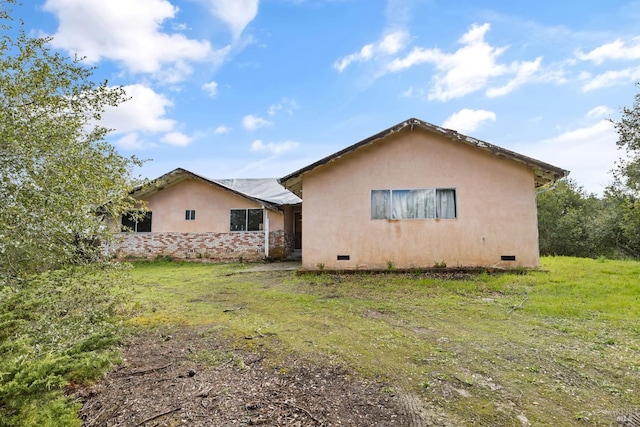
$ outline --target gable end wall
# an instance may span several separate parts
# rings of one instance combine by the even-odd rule
[[[520,164],[433,134],[406,130],[349,154],[304,175],[303,186],[303,214],[305,225],[303,236],[303,268],[311,270],[320,268],[335,269],[372,269],[432,267],[443,263],[450,267],[491,266],[516,267],[537,267],[539,262],[534,176],[532,170]],[[370,220],[370,191],[377,189],[416,189],[421,188],[453,188],[457,191],[457,219]],[[516,261],[501,261],[501,255],[516,256]],[[349,260],[338,260],[338,255],[348,256]]]

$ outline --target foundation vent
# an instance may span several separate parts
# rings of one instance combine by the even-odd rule
[[[340,261],[346,261],[350,260],[350,255],[337,255],[337,260]]]

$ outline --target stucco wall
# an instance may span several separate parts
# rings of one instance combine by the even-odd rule
[[[258,203],[211,184],[194,179],[187,179],[151,195],[147,200],[147,207],[152,213],[152,231],[148,233],[116,233],[107,250],[118,257],[154,258],[158,256],[167,256],[179,259],[189,258],[193,259],[236,260],[241,259],[254,261],[264,259],[265,231],[230,232],[230,209],[256,209],[262,206]],[[269,238],[270,256],[280,257],[288,255],[292,250],[292,237],[284,231],[284,212],[265,209],[264,213],[269,219]],[[185,220],[186,209],[196,210],[195,220]],[[116,228],[120,221],[116,221]]]
[[[463,266],[517,266],[536,267],[539,262],[534,177],[531,169],[512,161],[496,157],[472,147],[421,131],[411,132],[407,129],[384,140],[362,148],[320,168],[305,174],[303,178],[303,268],[308,269],[341,269],[370,268],[385,269],[392,265],[397,268],[431,267],[443,261],[448,267]],[[421,188],[455,188],[457,201],[457,219],[370,220],[370,191],[381,189],[416,189]],[[501,261],[501,255],[515,255],[516,261]],[[337,255],[348,255],[350,259],[338,261]]]
[[[260,204],[205,182],[192,179],[188,179],[164,189],[154,194],[147,199],[149,209],[152,213],[152,232],[230,232],[230,209],[260,208]],[[270,225],[270,230],[284,230],[284,216],[282,212],[264,210],[269,215]],[[191,221],[185,220],[185,213],[186,209],[196,209],[196,219]]]

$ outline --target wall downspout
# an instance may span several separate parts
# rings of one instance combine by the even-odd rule
[[[270,256],[269,255],[269,216],[268,211],[263,205],[262,207],[265,213],[264,218],[264,232],[265,234],[264,239],[265,237],[264,250],[265,258]]]

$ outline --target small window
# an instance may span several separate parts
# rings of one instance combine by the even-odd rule
[[[121,224],[122,226],[122,231],[141,232],[151,232],[152,220],[152,212],[148,211],[147,212],[140,211],[136,212],[130,212],[122,216]]]
[[[231,209],[230,216],[230,231],[259,231],[263,230],[263,209]]]
[[[190,219],[191,221],[195,220],[196,216],[195,217],[196,211],[194,210],[186,210],[185,213],[185,220],[189,221]]]
[[[413,189],[409,190],[399,189],[394,190],[371,190],[371,219],[431,219],[436,218],[451,219],[457,217],[456,202],[456,193],[455,189]]]

